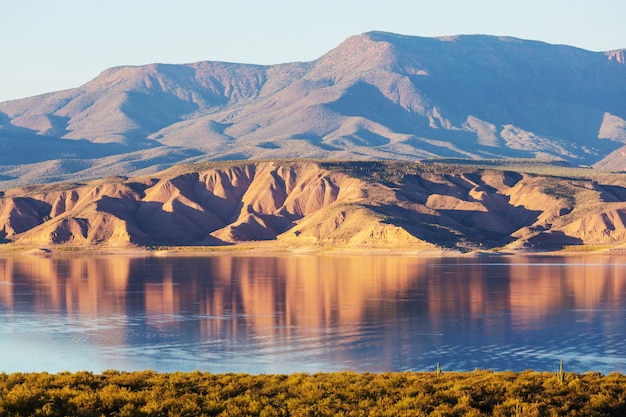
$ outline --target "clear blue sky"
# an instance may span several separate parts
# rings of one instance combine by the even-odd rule
[[[0,65],[0,101],[80,86],[108,67],[154,63],[183,63],[210,60],[264,64],[314,60],[352,35],[374,30],[421,36],[472,34],[504,35],[570,45],[596,51],[626,48],[626,3],[622,0],[385,0],[276,0],[228,0],[224,1],[204,0],[114,0],[102,1],[80,0],[2,0],[0,11],[0,37],[2,41]]]

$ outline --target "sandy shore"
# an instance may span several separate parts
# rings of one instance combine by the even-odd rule
[[[307,246],[296,246],[274,241],[256,241],[224,246],[147,246],[126,245],[122,246],[100,245],[65,245],[33,246],[17,245],[9,243],[0,245],[0,256],[21,255],[43,256],[104,255],[137,256],[216,256],[224,255],[261,256],[296,255],[397,256],[441,257],[446,256],[502,256],[525,255],[547,256],[586,255],[626,255],[626,245],[604,246],[578,246],[550,251],[534,251],[519,249],[511,250],[507,249],[499,250],[459,250],[426,246],[378,247],[339,247],[315,245]]]

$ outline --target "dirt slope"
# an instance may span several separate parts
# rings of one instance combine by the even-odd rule
[[[22,245],[87,244],[118,245],[224,245],[247,241],[267,240],[293,247],[352,247],[489,249],[498,247],[552,249],[570,245],[619,245],[626,239],[626,177],[618,174],[576,178],[533,174],[508,170],[426,164],[367,162],[331,163],[291,161],[267,161],[178,166],[153,176],[129,179],[113,177],[84,184],[62,184],[11,189],[0,198],[0,240]]]

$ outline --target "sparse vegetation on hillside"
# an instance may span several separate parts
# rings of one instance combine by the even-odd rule
[[[378,181],[401,182],[406,176],[424,174],[464,174],[482,170],[503,170],[571,180],[577,179],[584,180],[607,181],[622,179],[626,181],[626,173],[614,173],[595,170],[591,168],[578,167],[558,162],[548,161],[543,162],[532,159],[510,159],[488,160],[462,159],[432,159],[410,162],[411,161],[337,160],[305,159],[273,159],[252,161],[230,160],[177,164],[160,172],[144,177],[149,178],[171,179],[186,174],[202,172],[214,169],[225,169],[256,164],[264,162],[271,162],[277,165],[297,165],[305,163],[313,163],[326,170],[338,171],[357,178]],[[86,182],[60,182],[31,185],[12,189],[11,194],[21,193],[29,195],[48,192],[70,190],[88,184],[105,184],[127,181],[129,177],[113,175]],[[0,191],[1,198],[6,191]]]
[[[4,191],[5,192],[0,191],[0,198],[6,195],[9,196],[28,196],[47,193],[51,192],[55,192],[71,190],[85,185],[84,183],[68,182],[57,182],[59,183],[39,184],[26,186]]]
[[[225,169],[229,168],[256,164],[259,161],[236,161],[231,160],[227,161],[215,161],[184,164],[177,164],[157,174],[152,175],[149,177],[156,177],[164,179],[169,179],[188,174],[207,171],[213,169]]]
[[[478,170],[498,170],[561,178],[562,179],[601,180],[620,178],[626,180],[626,173],[611,173],[590,168],[573,166],[561,162],[549,161],[539,161],[535,159],[501,159],[487,160],[465,159],[428,159],[413,162],[403,161],[318,161],[321,167],[328,169],[337,169],[355,177],[379,180],[398,181],[408,175],[429,174],[462,174],[474,172]]]
[[[348,372],[336,373],[269,375],[182,373],[160,374],[152,371],[130,372],[105,371],[102,375],[85,372],[50,374],[46,373],[14,374],[0,374],[0,415],[16,417],[27,416],[226,416],[403,416],[577,416],[595,417],[622,416],[626,414],[626,378],[623,374],[573,373],[503,372],[477,371],[467,373],[450,373],[446,372],[362,374]]]

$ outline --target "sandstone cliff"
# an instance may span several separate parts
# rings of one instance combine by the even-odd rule
[[[0,241],[23,245],[86,244],[119,245],[226,245],[248,241],[275,241],[290,247],[351,247],[487,249],[497,247],[553,249],[568,245],[619,245],[626,239],[626,176],[617,174],[598,174],[591,170],[576,169],[576,176],[544,175],[511,168],[389,162],[337,162],[267,161],[177,166],[153,176],[132,178],[112,177],[83,184],[58,184],[10,189],[0,199]]]

